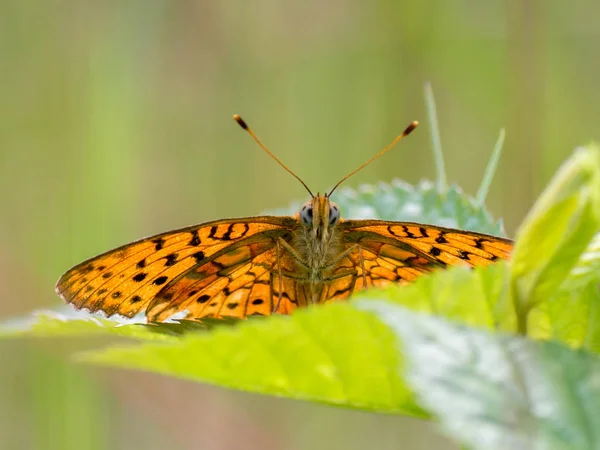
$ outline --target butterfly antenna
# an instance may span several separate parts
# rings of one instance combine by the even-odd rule
[[[380,157],[384,154],[394,146],[402,139],[411,133],[419,124],[417,121],[413,121],[408,127],[387,146],[377,154],[340,180],[331,190],[326,196],[330,196],[336,190],[339,185],[347,179],[355,174],[374,161]]]
[[[238,124],[246,131],[250,134],[250,135],[262,149],[282,167],[289,173],[298,180],[313,198],[315,197],[312,192],[299,176],[297,175],[290,169],[278,158],[263,144],[255,134],[248,126],[244,120],[238,115],[234,113],[233,117]]]

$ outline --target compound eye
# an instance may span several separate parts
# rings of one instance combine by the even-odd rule
[[[332,225],[336,224],[339,221],[340,217],[340,212],[339,207],[335,204],[332,203],[330,206],[329,217],[329,224]]]
[[[313,207],[311,203],[309,202],[310,203],[305,203],[302,207],[300,211],[300,218],[302,223],[309,226],[312,225],[313,213]]]

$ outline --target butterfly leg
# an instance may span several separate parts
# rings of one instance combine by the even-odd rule
[[[282,300],[283,290],[283,281],[281,265],[280,259],[281,245],[280,243],[281,239],[277,241],[277,255],[276,253],[277,258],[276,265],[277,263],[278,273],[279,289],[278,300],[277,304],[274,309],[273,311],[275,314],[278,310]]]
[[[309,269],[306,263],[299,253],[289,244],[283,239],[280,237],[277,242],[278,246],[278,250],[280,245],[291,254],[291,255],[301,267],[308,271]]]
[[[305,281],[305,277],[299,276],[295,274],[282,271],[281,262],[281,253],[284,249],[288,251],[299,265],[307,271],[308,267],[302,258],[293,247],[290,246],[286,241],[281,238],[277,239],[276,252],[276,259],[278,279],[279,288],[278,299],[277,303],[273,311],[275,314],[278,310],[282,301],[283,291],[283,276],[301,281]],[[271,271],[272,275],[275,272]]]
[[[355,244],[350,247],[344,251],[339,254],[331,263],[324,267],[325,270],[334,268],[339,262],[353,252],[358,251],[359,257],[359,261],[361,268],[363,280],[363,283],[365,287],[367,286],[366,271],[364,264],[364,259],[361,246],[359,244]],[[346,276],[349,274],[347,273],[342,276]],[[335,278],[340,278],[339,276]]]

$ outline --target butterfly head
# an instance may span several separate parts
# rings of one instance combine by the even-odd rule
[[[322,195],[318,194],[309,201],[303,204],[299,213],[299,218],[303,226],[309,229],[312,234],[317,238],[326,240],[331,233],[331,230],[336,226],[340,219],[340,209],[338,205],[330,201],[328,195]]]

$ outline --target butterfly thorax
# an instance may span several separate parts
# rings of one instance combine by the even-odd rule
[[[293,246],[298,253],[302,260],[298,265],[306,271],[307,281],[312,282],[322,281],[326,275],[325,271],[342,251],[342,238],[337,226],[340,218],[339,209],[327,196],[316,195],[311,201],[304,204],[298,216],[301,225],[296,232],[294,237]]]

